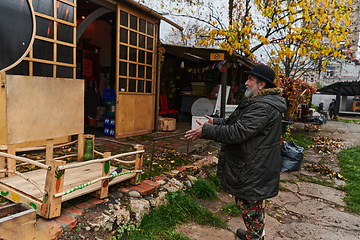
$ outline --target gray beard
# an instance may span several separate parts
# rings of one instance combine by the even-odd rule
[[[252,90],[249,88],[248,87],[244,95],[246,98],[250,98],[259,91],[255,90]]]

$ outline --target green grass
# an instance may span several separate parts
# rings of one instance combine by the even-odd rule
[[[338,118],[338,121],[345,122],[345,123],[360,124],[360,120],[354,119],[348,119]]]
[[[227,204],[223,206],[222,207],[221,211],[224,215],[228,215],[233,217],[237,217],[242,216],[241,212],[238,208],[236,204],[237,203],[229,203],[231,204]]]
[[[208,178],[209,181],[215,186],[217,191],[221,190],[220,189],[221,180],[215,176],[217,175],[215,174],[210,174]]]
[[[360,160],[359,162],[360,156],[360,146],[352,147],[341,151],[338,155],[339,161],[339,165],[341,169],[340,173],[347,179],[347,183],[344,187],[344,191],[346,192],[347,196],[344,201],[348,204],[347,208],[359,214],[360,214]]]
[[[181,191],[180,191],[166,195],[170,202],[170,203],[153,210],[148,214],[144,216],[141,223],[136,230],[130,233],[127,237],[119,238],[117,239],[172,239],[170,240],[176,239],[183,240],[188,238],[179,233],[175,233],[175,226],[192,221],[196,222],[197,224],[213,226],[223,228],[227,227],[226,226],[225,222],[219,217],[215,215],[208,210],[203,208],[193,199],[188,195]]]
[[[213,182],[207,179],[198,179],[193,183],[192,187],[188,190],[189,194],[197,198],[207,200],[217,199],[218,197],[217,190],[216,192],[216,187],[213,183]]]
[[[305,150],[309,149],[309,145],[313,145],[312,137],[306,134],[293,134],[291,135],[293,139],[293,140],[296,145],[304,148],[304,150]]]

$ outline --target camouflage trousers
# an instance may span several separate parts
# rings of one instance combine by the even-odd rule
[[[247,229],[246,234],[247,239],[255,240],[254,239],[264,240],[264,220],[265,214],[264,210],[265,204],[265,200],[255,201],[249,201],[236,198],[235,200],[237,205],[240,210],[241,211],[244,222]]]

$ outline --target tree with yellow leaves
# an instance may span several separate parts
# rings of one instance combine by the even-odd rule
[[[218,10],[219,8],[207,1],[178,0],[172,2],[178,4],[175,8],[168,2],[161,1],[160,6],[164,13],[172,16],[192,18],[207,24],[199,30],[198,24],[195,31],[188,31],[188,34],[182,34],[182,42],[196,40],[199,45],[206,46],[216,46],[227,50],[231,55],[234,51],[257,61],[263,61],[270,62],[277,71],[282,70],[287,77],[302,70],[322,70],[330,57],[344,57],[344,53],[341,48],[349,44],[347,37],[351,20],[350,16],[352,0],[231,0],[220,4],[228,6],[228,15]],[[194,14],[194,8],[202,8],[198,14]],[[205,7],[209,10],[209,14],[203,15]],[[224,24],[224,19],[229,22]],[[187,21],[183,21],[185,26]],[[194,37],[189,36],[193,33]]]
[[[350,18],[352,0],[297,0],[234,0],[237,4],[237,8],[234,9],[230,23],[227,28],[216,30],[204,31],[203,38],[199,43],[205,46],[217,39],[218,40],[215,44],[226,50],[231,54],[234,51],[256,60],[254,53],[267,47],[267,51],[271,64],[279,71],[283,68],[285,76],[290,76],[294,69],[298,69],[307,64],[312,64],[307,68],[318,69],[323,68],[327,62],[324,58],[335,57],[344,57],[344,53],[340,48],[341,45],[347,46],[349,43],[347,36],[349,32]]]

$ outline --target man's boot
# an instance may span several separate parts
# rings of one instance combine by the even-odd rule
[[[246,231],[242,229],[238,228],[240,229],[237,229],[236,233],[237,237],[241,239],[242,240],[246,240],[247,239],[246,236]]]

